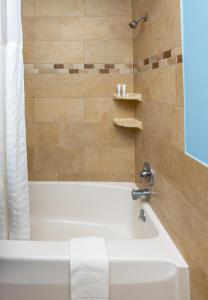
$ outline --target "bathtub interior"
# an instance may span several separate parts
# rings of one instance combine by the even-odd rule
[[[158,232],[156,227],[147,213],[146,222],[142,222],[139,218],[139,214],[142,204],[140,201],[133,201],[131,198],[131,190],[134,184],[98,183],[86,183],[72,182],[68,183],[30,182],[30,202],[31,224],[31,240],[62,241],[75,237],[94,235],[103,237],[108,240],[129,239],[145,239],[157,237]]]

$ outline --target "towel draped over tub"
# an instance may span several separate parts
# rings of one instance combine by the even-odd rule
[[[104,300],[109,300],[109,261],[107,253],[106,244],[104,239],[99,237],[87,237],[85,238],[75,238],[70,240],[70,282],[71,300],[87,300],[91,299]]]

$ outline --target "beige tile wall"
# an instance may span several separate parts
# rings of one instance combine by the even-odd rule
[[[134,154],[135,134],[132,130],[118,128],[114,126],[112,121],[113,117],[125,117],[133,116],[133,106],[116,102],[111,98],[118,82],[127,82],[128,90],[132,92],[133,84],[133,72],[124,72],[119,73],[99,74],[94,73],[68,74],[25,74],[27,131],[27,140],[29,159],[29,180],[93,180],[132,181],[134,177]],[[132,40],[131,31],[127,25],[131,17],[131,0],[60,0],[22,0],[22,7],[24,42],[24,60],[27,69],[34,65],[43,69],[54,64],[132,64]]]
[[[182,64],[167,65],[158,69],[134,73],[134,88],[136,92],[143,92],[145,101],[135,111],[135,115],[144,122],[144,130],[136,135],[136,172],[141,169],[143,162],[147,160],[152,164],[157,173],[156,184],[156,195],[152,198],[151,203],[188,262],[191,270],[191,300],[208,300],[208,242],[207,238],[208,228],[208,170],[184,154],[183,125],[183,95]],[[149,12],[149,20],[134,31],[133,45],[134,51],[134,63],[145,58],[176,47],[181,46],[180,22],[180,5],[179,0],[133,0],[133,13],[135,18],[147,11]]]

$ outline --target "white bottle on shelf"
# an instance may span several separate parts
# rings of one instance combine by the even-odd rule
[[[126,95],[126,84],[122,84],[122,95],[125,99]]]
[[[117,96],[120,97],[121,95],[121,84],[117,84]]]

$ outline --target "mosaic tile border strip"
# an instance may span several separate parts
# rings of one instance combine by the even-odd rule
[[[110,74],[114,73],[125,74],[131,74],[132,70],[140,72],[146,71],[152,69],[157,69],[169,65],[179,64],[183,62],[182,55],[182,51],[181,47],[177,47],[172,49],[164,51],[160,53],[144,59],[143,60],[139,60],[137,64],[111,64],[107,63],[97,64],[89,63],[91,64],[64,64],[60,63],[52,64],[24,64],[25,73],[34,74],[95,74]]]
[[[98,74],[107,74],[116,73],[125,74],[129,74],[132,72],[133,66],[132,64],[24,64],[24,67],[25,73],[34,74],[91,74],[89,73]]]
[[[183,62],[182,55],[182,49],[181,47],[177,47],[172,49],[164,51],[156,55],[146,58],[142,60],[139,60],[138,64],[135,64],[133,65],[134,71],[142,72],[153,69],[157,69],[165,66],[179,64]]]

